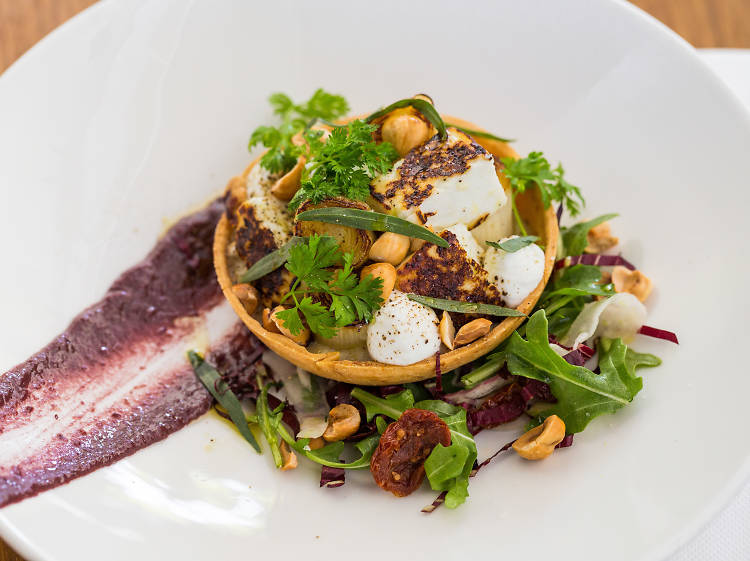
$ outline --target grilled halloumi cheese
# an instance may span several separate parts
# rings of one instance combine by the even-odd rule
[[[269,194],[252,196],[239,206],[236,212],[237,224],[235,232],[236,251],[249,268],[258,260],[287,242],[291,238],[292,222],[285,204]],[[278,302],[289,287],[291,275],[286,269],[280,268],[259,279],[254,283],[259,292],[262,304],[267,307]]]
[[[452,245],[444,248],[428,243],[409,257],[397,269],[396,288],[403,292],[467,302],[478,302],[504,306],[503,296],[496,286],[490,282],[487,272],[478,261],[472,258],[460,244],[458,237],[452,231],[446,230],[439,234]],[[456,318],[459,324],[465,323],[464,318]],[[464,316],[467,314],[456,314],[456,316]]]
[[[449,128],[447,140],[442,141],[436,136],[412,150],[396,163],[391,171],[374,179],[371,184],[370,191],[373,204],[378,210],[427,226],[438,232],[458,223],[471,227],[506,203],[507,198],[496,172],[492,155],[464,133],[454,128]]]

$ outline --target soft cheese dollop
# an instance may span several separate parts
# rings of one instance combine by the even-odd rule
[[[403,159],[398,161],[390,172],[374,179],[370,188],[372,199],[378,210],[427,226],[438,232],[459,223],[471,227],[506,203],[507,198],[496,172],[492,155],[461,131],[449,127],[447,139],[441,141],[437,136],[407,153]]]
[[[488,272],[490,281],[494,283],[503,295],[507,306],[515,308],[521,304],[525,299],[536,287],[544,276],[545,262],[545,256],[543,250],[537,245],[533,243],[515,252],[509,252],[491,247],[487,249],[484,259],[484,267]],[[504,241],[518,236],[511,236],[500,241]]]
[[[409,365],[432,356],[440,350],[440,338],[438,332],[438,317],[432,309],[411,300],[402,292],[393,290],[385,304],[376,312],[367,332],[367,349],[373,359],[386,364],[399,365]]]

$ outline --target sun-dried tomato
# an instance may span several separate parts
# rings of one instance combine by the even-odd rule
[[[434,412],[417,409],[407,409],[396,422],[390,424],[381,437],[378,446],[371,459],[371,471],[377,485],[397,496],[407,496],[420,486],[425,476],[424,462],[438,443],[449,447],[451,440],[450,429]]]

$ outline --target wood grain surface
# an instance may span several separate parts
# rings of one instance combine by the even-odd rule
[[[634,0],[634,3],[666,24],[695,46],[701,48],[750,48],[750,0]],[[0,0],[0,73],[45,35],[71,17],[92,4],[94,0]],[[24,561],[18,556],[0,540],[0,561]]]

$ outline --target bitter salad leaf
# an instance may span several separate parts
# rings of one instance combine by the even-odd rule
[[[289,435],[282,432],[282,436],[292,448],[309,459],[319,464],[334,468],[349,469],[369,469],[372,455],[379,442],[380,435],[376,434],[365,438],[355,443],[354,446],[360,453],[360,457],[350,462],[341,462],[339,459],[345,447],[345,443],[341,441],[330,443],[317,450],[309,450],[309,439],[300,439],[296,441]],[[286,437],[290,437],[289,441]]]
[[[564,169],[560,163],[553,171],[549,162],[544,157],[542,152],[531,152],[527,157],[519,159],[507,158],[501,159],[506,168],[502,171],[509,180],[514,191],[520,193],[524,192],[528,188],[534,185],[538,186],[544,207],[548,208],[553,201],[562,202],[573,216],[579,214],[581,207],[585,202],[579,188],[571,184],[564,179]]]
[[[565,268],[558,278],[547,288],[540,299],[541,302],[546,302],[556,297],[563,296],[610,296],[614,294],[614,287],[610,284],[600,285],[602,274],[600,267],[588,265],[576,265],[571,267]]]
[[[412,392],[408,389],[398,393],[389,395],[384,398],[380,398],[358,387],[354,387],[351,392],[351,396],[361,402],[366,407],[367,420],[371,421],[374,416],[380,414],[393,419],[397,420],[404,411],[414,406],[414,398]]]
[[[432,489],[438,491],[447,491],[445,498],[445,505],[449,508],[455,508],[464,502],[468,496],[469,477],[477,456],[476,445],[472,436],[468,430],[466,419],[466,410],[460,407],[452,405],[440,400],[427,400],[415,403],[414,408],[430,410],[434,412],[447,424],[451,434],[451,443],[450,447],[444,447],[439,444],[432,452],[425,462],[425,472]]]
[[[526,327],[527,341],[520,337],[517,332],[513,333],[502,350],[490,357],[504,358],[508,368],[512,374],[534,379],[550,384],[555,380],[560,380],[585,389],[613,400],[624,405],[630,402],[641,387],[640,379],[634,380],[629,377],[618,376],[617,372],[597,374],[583,367],[571,365],[553,350],[549,345],[547,320],[544,310],[539,310],[531,316]]]
[[[504,360],[511,374],[546,382],[558,401],[540,414],[539,420],[555,413],[564,420],[568,434],[582,431],[590,420],[601,414],[614,412],[630,402],[642,387],[642,379],[634,374],[638,367],[655,366],[661,363],[657,357],[632,351],[618,339],[612,340],[602,339],[598,346],[600,375],[583,367],[571,365],[551,348],[548,341],[547,322],[544,310],[538,310],[529,320],[526,330],[527,341],[514,332],[502,350],[490,357],[499,360]]]
[[[594,227],[618,216],[619,215],[615,213],[603,215],[588,221],[578,223],[570,227],[563,227],[561,230],[561,238],[563,243],[564,253],[567,256],[572,256],[581,255],[584,251],[588,243],[587,237],[590,230]]]
[[[380,398],[356,386],[350,394],[365,406],[368,421],[378,414],[397,420],[405,410],[412,408],[430,410],[437,414],[447,425],[451,433],[451,446],[435,448],[425,462],[425,473],[434,490],[447,491],[446,506],[453,509],[463,503],[468,495],[469,478],[477,453],[475,442],[467,427],[465,410],[441,400],[425,400],[415,403],[412,392],[408,389],[396,394],[392,394],[384,398]]]
[[[590,421],[600,415],[613,413],[624,406],[622,403],[558,379],[552,379],[549,385],[558,402],[536,414],[538,423],[550,415],[556,414],[565,422],[566,432],[570,434],[583,431]],[[613,379],[622,379],[635,395],[642,387],[642,378],[635,375],[638,368],[658,366],[662,361],[651,354],[638,353],[629,348],[619,339],[601,339],[598,347],[601,376]]]

